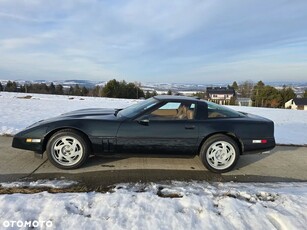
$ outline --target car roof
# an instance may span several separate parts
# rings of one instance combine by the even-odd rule
[[[165,101],[173,101],[171,100],[178,101],[200,101],[200,99],[195,97],[180,96],[166,95],[158,95],[153,97],[156,99],[162,101],[162,100]]]

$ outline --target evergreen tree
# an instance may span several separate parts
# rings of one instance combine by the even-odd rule
[[[3,91],[3,87],[0,81],[0,91]]]
[[[127,83],[129,84],[125,85],[126,96],[124,97],[127,98],[136,99],[145,97],[145,95],[143,91],[144,90],[142,90],[134,83]]]
[[[240,88],[239,87],[236,81],[234,81],[231,87],[236,91]]]
[[[10,92],[17,92],[17,85],[15,81],[11,82],[12,81],[8,81],[6,87],[5,86],[5,91]]]
[[[105,87],[103,89],[103,96],[105,97],[118,98],[120,95],[120,83],[114,79],[110,81],[105,85]]]
[[[68,92],[68,95],[74,95],[74,89],[71,85]]]
[[[157,96],[157,92],[155,90],[152,92],[150,92],[147,90],[144,97],[147,99],[148,98],[155,96]]]
[[[84,85],[81,90],[82,96],[87,96],[89,92],[89,91]]]
[[[167,95],[172,95],[172,92],[170,88],[167,93]]]
[[[259,107],[272,107],[274,108],[283,107],[284,104],[282,104],[284,99],[283,100],[282,94],[280,91],[273,87],[268,85],[263,85],[265,84],[261,81],[260,80],[254,88],[252,98],[254,106]],[[290,91],[286,91],[290,94],[291,95]]]
[[[145,96],[146,99],[151,97],[151,93],[147,90]]]
[[[134,84],[132,83],[130,83],[126,85],[125,88],[126,88],[125,91],[125,97],[127,98],[131,98],[135,99],[138,98],[138,90]]]
[[[229,102],[229,105],[236,105],[236,97],[234,96],[232,97],[231,98]]]
[[[25,93],[26,85],[20,85],[18,91],[24,93]]]
[[[262,99],[263,99],[261,95],[262,95],[262,92],[264,89],[265,84],[261,81],[260,81],[254,86],[253,91],[252,98],[253,104],[254,106],[259,107],[263,106],[263,102]]]
[[[125,81],[119,82],[114,79],[113,79],[106,84],[102,91],[102,96],[106,97],[121,98],[129,98],[134,99],[142,97],[145,97],[145,95],[142,89],[133,83],[128,83],[128,85]]]
[[[77,83],[73,88],[73,95],[80,96],[82,96],[82,92],[81,89]]]
[[[59,85],[56,85],[55,88],[55,94],[60,95],[64,95],[63,87],[60,83]]]
[[[307,98],[307,90],[305,90],[303,96],[303,98]]]
[[[280,107],[280,103],[281,99],[282,99],[279,91],[275,88],[271,86],[265,86],[264,89],[262,98],[263,100],[263,105],[261,106],[266,107],[276,108]]]
[[[44,83],[40,83],[42,84],[32,84],[30,89],[29,92],[32,93],[48,94],[49,92],[49,87]]]
[[[96,97],[101,97],[102,96],[101,91],[102,91],[100,85],[99,87],[98,85],[94,87],[89,93],[91,96]]]
[[[291,87],[287,87],[284,85],[282,90],[280,90],[280,95],[281,99],[280,101],[280,105],[279,107],[283,108],[285,104],[285,103],[291,99],[297,98],[296,97],[296,95],[294,91]]]
[[[55,94],[56,90],[55,85],[52,83],[54,82],[52,82],[49,87],[49,90],[48,90],[50,94]]]

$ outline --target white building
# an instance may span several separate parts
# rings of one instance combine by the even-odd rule
[[[206,95],[208,100],[219,104],[230,104],[230,102],[231,98],[235,96],[235,91],[233,88],[229,87],[207,87],[206,90]]]
[[[236,101],[236,105],[241,106],[246,106],[250,107],[252,106],[252,102],[251,98],[237,98]]]
[[[285,108],[287,108],[295,110],[307,110],[307,98],[294,98],[296,99],[292,99],[285,103]]]

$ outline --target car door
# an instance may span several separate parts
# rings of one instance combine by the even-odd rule
[[[197,121],[194,119],[196,112],[196,103],[185,103],[175,102],[166,102],[151,110],[141,116],[135,118],[124,122],[120,125],[117,135],[117,147],[122,152],[136,152],[159,153],[194,153],[197,151],[198,129]],[[182,107],[186,106],[185,109]]]

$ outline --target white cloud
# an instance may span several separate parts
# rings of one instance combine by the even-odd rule
[[[1,0],[0,5],[0,52],[2,56],[1,61],[0,72],[13,73],[22,79],[25,73],[33,78],[42,78],[54,75],[46,72],[58,73],[62,77],[77,75],[89,77],[108,76],[124,76],[129,80],[139,80],[146,81],[145,77],[152,79],[157,76],[156,80],[163,79],[170,76],[169,81],[191,81],[187,76],[194,75],[193,81],[202,81],[202,74],[209,71],[214,76],[211,65],[217,65],[216,76],[225,79],[230,76],[228,62],[239,62],[246,59],[251,64],[253,58],[251,53],[259,59],[259,63],[271,63],[265,56],[274,56],[275,64],[302,63],[299,59],[306,59],[307,55],[299,52],[300,48],[304,47],[307,40],[307,32],[301,28],[306,28],[307,16],[304,9],[307,9],[307,3],[301,2],[289,3],[285,1],[272,1],[266,2],[237,0],[223,3],[213,0],[151,1],[135,0],[127,1],[63,0],[44,1],[34,0]],[[241,68],[242,72],[241,77],[252,75],[261,65],[246,64],[249,68]],[[297,50],[288,57],[284,51],[277,52],[285,46],[298,46]],[[292,70],[290,65],[288,69],[282,69],[289,74]],[[295,71],[295,77],[301,78],[299,71]],[[9,65],[12,60],[16,60],[14,65]],[[34,71],[31,66],[40,66]],[[280,72],[276,72],[269,76],[276,76]],[[10,58],[3,58],[6,54]],[[33,55],[39,53],[40,57]],[[263,52],[260,56],[257,52]]]
[[[20,38],[4,39],[0,40],[0,47],[6,49],[14,49],[27,46],[30,45],[36,44],[40,43],[40,40],[36,38],[32,37],[29,37],[25,38]]]
[[[17,54],[12,55],[7,52],[4,57],[0,57],[0,69],[10,71],[15,78],[19,78],[16,76],[24,76],[30,78],[34,76],[42,78],[46,77],[54,80],[66,78],[83,79],[92,79],[97,80],[101,79],[114,77],[117,75],[115,72],[108,70],[102,65],[92,62],[86,59],[80,58],[72,58],[68,59],[63,56],[59,56],[50,54],[40,53]]]
[[[210,16],[214,11],[215,6],[217,5],[215,1],[146,1],[136,0],[129,2],[116,12],[122,19],[124,24],[125,23],[133,29],[139,30],[141,35],[146,36],[156,35],[158,39],[162,39],[173,40],[184,36],[196,30],[205,24],[209,22]]]

